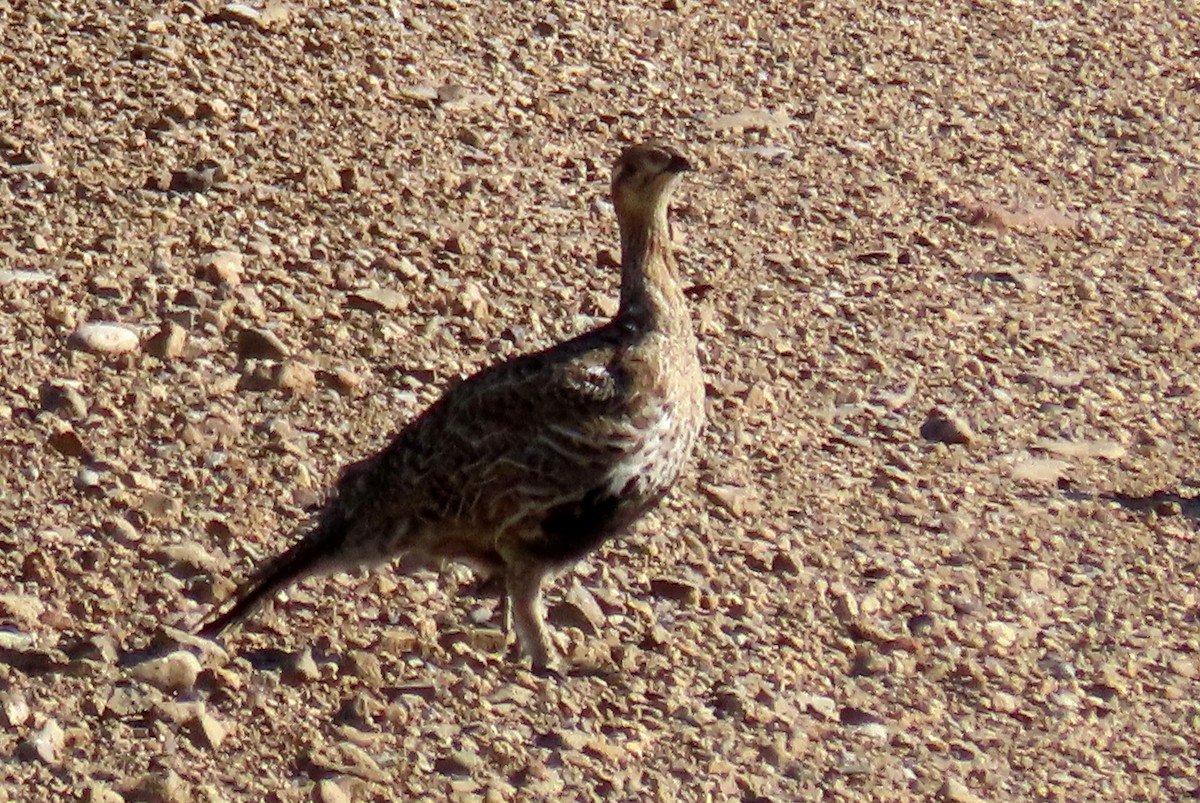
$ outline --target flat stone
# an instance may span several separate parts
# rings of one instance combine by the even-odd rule
[[[384,288],[365,288],[351,291],[347,297],[348,307],[369,312],[376,312],[385,311],[390,312],[406,309],[408,302],[408,296],[400,292]]]
[[[1029,458],[1015,464],[1012,469],[1012,475],[1014,479],[1051,484],[1055,483],[1070,469],[1070,464],[1061,460],[1045,458]]]
[[[700,598],[700,590],[695,584],[674,578],[661,577],[650,580],[650,592],[657,597],[688,605],[694,605],[698,603]]]
[[[734,131],[752,129],[774,130],[787,128],[792,122],[786,114],[761,110],[748,109],[734,113],[718,116],[709,121],[708,126],[715,131]]]
[[[68,338],[68,345],[75,349],[95,354],[108,355],[122,354],[136,351],[140,345],[138,334],[128,327],[116,323],[88,322],[79,326]]]
[[[270,330],[245,328],[241,330],[239,334],[237,348],[237,355],[239,359],[253,359],[282,360],[288,356],[289,350],[276,334]]]
[[[51,280],[53,276],[39,271],[31,270],[16,270],[4,269],[0,271],[0,286],[11,284],[40,284]]]
[[[1101,440],[1084,440],[1080,441],[1040,439],[1034,443],[1033,448],[1053,453],[1061,456],[1070,457],[1098,458],[1110,460],[1116,460],[1124,457],[1128,450],[1121,444],[1113,441]]]
[[[218,15],[222,20],[231,22],[252,23],[257,24],[260,18],[262,13],[259,9],[244,3],[229,3],[222,7]]]
[[[763,507],[759,494],[753,489],[741,486],[722,484],[703,484],[700,489],[706,497],[728,511],[735,516],[754,515],[762,512]]]

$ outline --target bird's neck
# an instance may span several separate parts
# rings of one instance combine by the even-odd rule
[[[619,318],[646,326],[659,327],[666,325],[684,310],[684,298],[676,276],[676,268],[672,252],[665,204],[649,215],[620,220],[622,274]]]

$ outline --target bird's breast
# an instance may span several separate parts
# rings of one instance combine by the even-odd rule
[[[686,401],[681,399],[663,398],[644,405],[630,421],[629,441],[632,445],[616,463],[610,475],[609,486],[613,493],[636,500],[655,500],[673,484],[681,472],[692,450],[699,429],[700,421]]]

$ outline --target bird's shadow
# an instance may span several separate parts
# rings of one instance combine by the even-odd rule
[[[1153,513],[1160,516],[1180,515],[1192,520],[1200,520],[1200,494],[1189,496],[1173,491],[1157,490],[1147,494],[1129,494],[1118,491],[1101,491],[1097,492],[1080,490],[1067,483],[1060,482],[1059,486],[1067,500],[1078,502],[1095,501],[1108,501],[1130,511],[1145,514]]]
[[[282,649],[267,647],[262,648],[254,648],[238,651],[236,655],[245,660],[256,670],[269,672],[282,671],[294,665],[298,654],[294,650],[290,652]],[[326,662],[330,660],[330,656],[313,654],[313,660],[317,662]]]

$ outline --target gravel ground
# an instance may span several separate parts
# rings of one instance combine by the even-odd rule
[[[1200,633],[1197,571],[1200,264],[1200,11],[1177,3],[765,2],[300,2],[257,9],[213,1],[0,3],[0,747],[0,800],[730,800],[1175,801],[1200,797]],[[606,198],[608,167],[624,143],[656,135],[678,144],[702,167],[681,188],[674,220],[709,379],[709,425],[689,477],[656,515],[558,581],[551,593],[553,632],[574,670],[546,680],[506,661],[494,600],[473,597],[465,569],[342,575],[302,585],[218,647],[185,635],[258,559],[287,545],[340,466],[371,451],[457,377],[489,361],[578,333],[615,308],[615,222]]]

